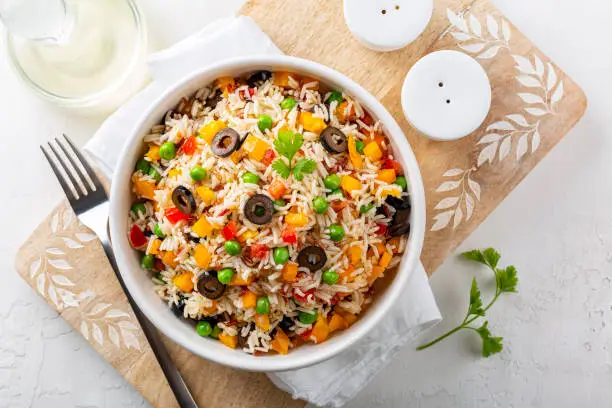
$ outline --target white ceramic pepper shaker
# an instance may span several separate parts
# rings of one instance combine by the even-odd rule
[[[433,0],[344,0],[344,16],[348,27],[357,40],[368,48],[378,51],[393,51],[406,46],[416,39],[428,25],[433,12]]]
[[[405,79],[401,94],[401,100],[404,113],[410,124],[417,130],[428,137],[437,140],[454,140],[464,137],[479,128],[489,113],[491,102],[491,88],[488,76],[480,64],[470,56],[457,51],[444,50],[431,53],[420,59],[410,70]]]

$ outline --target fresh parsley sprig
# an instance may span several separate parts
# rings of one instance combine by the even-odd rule
[[[287,159],[288,165],[281,157],[272,163],[272,168],[282,177],[286,179],[292,174],[297,181],[303,180],[303,175],[312,173],[315,169],[316,163],[311,159],[302,158],[292,165],[292,160],[303,144],[303,137],[300,133],[296,133],[285,130],[280,130],[277,139],[274,140],[274,145],[278,153]]]
[[[509,266],[504,269],[497,267],[500,257],[499,252],[492,248],[488,248],[483,251],[479,250],[475,250],[462,253],[462,256],[468,259],[485,265],[491,269],[495,275],[496,285],[496,289],[495,294],[489,303],[484,307],[481,294],[476,278],[473,278],[470,291],[468,311],[462,323],[456,327],[432,341],[417,348],[417,350],[422,350],[431,346],[445,339],[456,332],[465,329],[474,331],[481,337],[482,343],[482,353],[483,357],[488,357],[494,354],[501,352],[503,348],[503,337],[494,337],[488,328],[488,321],[486,321],[479,327],[475,327],[470,325],[476,320],[484,316],[488,310],[497,300],[502,293],[516,293],[518,281],[517,272],[515,266]]]

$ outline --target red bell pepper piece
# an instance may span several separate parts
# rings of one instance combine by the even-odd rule
[[[298,288],[294,288],[293,293],[293,297],[298,301],[304,303],[306,303],[314,297],[315,288],[312,288],[305,291],[302,291],[300,288],[298,291]]]
[[[387,226],[383,224],[377,224],[378,226],[378,230],[377,228],[376,234],[381,235],[385,235],[387,231]]]
[[[303,340],[308,341],[310,338],[312,334],[312,329],[309,329],[304,332],[300,334],[300,338],[301,336]]]
[[[169,222],[173,224],[175,224],[181,221],[190,219],[190,215],[182,213],[178,208],[174,207],[165,210],[165,215]]]
[[[403,170],[399,162],[389,158],[390,157],[386,156],[383,159],[382,168],[385,169],[391,169],[395,170],[396,175],[401,175],[403,174]]]
[[[265,166],[269,166],[272,162],[274,159],[276,155],[273,149],[267,149],[261,161]]]
[[[196,138],[193,136],[189,138],[182,145],[180,150],[184,153],[188,155],[192,155],[196,151],[197,145]]]
[[[135,224],[133,224],[130,230],[129,237],[131,245],[135,248],[140,248],[147,244],[148,241],[146,236],[145,236],[143,231]]]
[[[264,259],[268,253],[269,249],[267,245],[257,244],[253,244],[251,247],[251,256],[254,258],[260,259]]]
[[[282,234],[282,238],[283,242],[290,244],[296,244],[297,242],[297,234],[293,227],[288,226],[283,230]]]
[[[237,234],[237,228],[234,222],[235,221],[229,221],[227,225],[221,230],[222,235],[225,240],[231,240],[235,238]]]

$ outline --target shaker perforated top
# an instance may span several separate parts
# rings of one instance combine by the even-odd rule
[[[406,77],[402,88],[401,99],[403,110],[407,119],[412,126],[427,137],[438,140],[455,140],[465,136],[478,129],[488,115],[491,103],[491,88],[489,78],[485,71],[477,61],[464,53],[448,50],[444,50],[431,53],[422,58],[411,68]]]
[[[416,39],[426,28],[431,18],[433,10],[433,0],[344,0],[344,16],[348,27],[356,39],[368,48],[379,51],[390,51],[399,49],[406,46]]]

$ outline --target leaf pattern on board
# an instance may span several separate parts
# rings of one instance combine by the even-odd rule
[[[490,59],[495,57],[501,49],[508,49],[510,45],[511,35],[511,31],[510,26],[505,19],[496,20],[492,15],[488,14],[485,16],[484,23],[472,14],[466,19],[463,13],[456,14],[451,9],[447,9],[447,17],[452,27],[447,32],[457,41],[459,48],[479,59]]]

